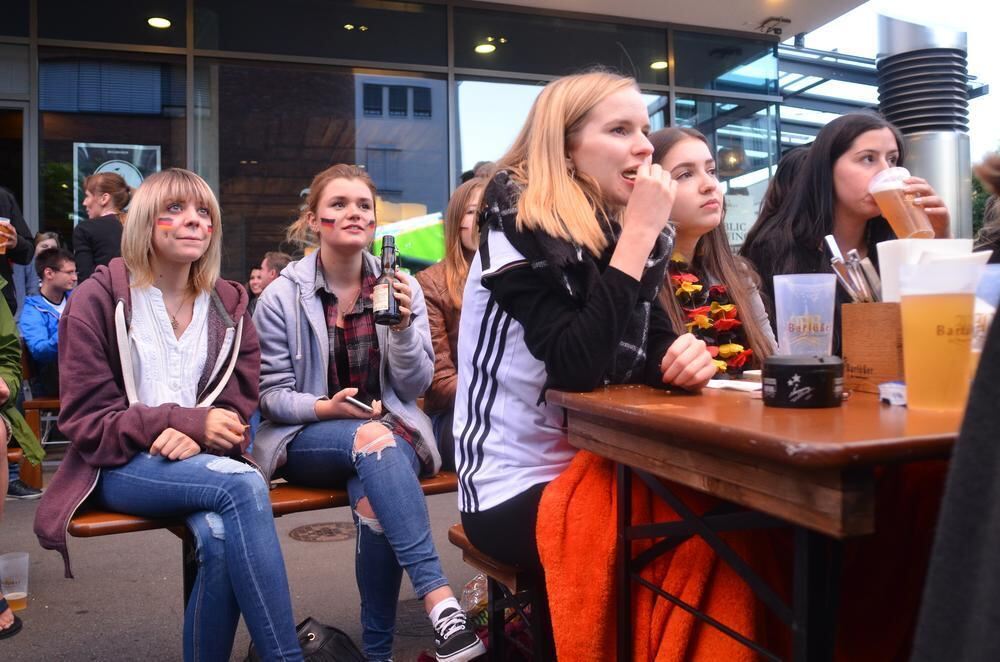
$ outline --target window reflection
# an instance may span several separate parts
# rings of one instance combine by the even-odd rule
[[[186,0],[132,0],[125,2],[118,0],[89,0],[85,2],[55,2],[39,0],[37,4],[39,37],[83,41],[96,41],[178,47],[185,47]],[[148,22],[152,18],[167,19],[169,27],[155,28]]]
[[[196,167],[220,195],[227,242],[222,271],[229,277],[241,279],[265,252],[282,248],[293,253],[296,247],[282,246],[285,228],[295,218],[313,175],[336,162],[364,165],[380,190],[375,210],[381,227],[409,221],[408,231],[420,230],[421,236],[398,240],[400,251],[407,260],[435,261],[443,250],[440,217],[448,198],[447,163],[448,133],[446,83],[442,80],[412,76],[354,72],[337,68],[221,61],[196,60]],[[428,233],[437,237],[436,241],[425,242]]]
[[[159,168],[185,166],[185,91],[183,59],[156,59],[133,56],[96,57],[92,55],[82,56],[50,51],[40,54],[39,75],[40,140],[40,229],[59,232],[64,241],[69,241],[75,224],[84,219],[82,180],[97,169],[119,172],[132,187]]]
[[[740,246],[755,219],[777,157],[776,122],[776,106],[762,101],[722,101],[698,97],[678,97],[676,104],[677,125],[694,128],[705,134],[715,150],[718,173],[725,193],[727,229],[731,245]]]
[[[732,92],[767,94],[777,94],[777,59],[774,54],[776,46],[773,42],[720,35],[675,31],[674,38],[675,61],[676,65],[675,80],[677,86]]]

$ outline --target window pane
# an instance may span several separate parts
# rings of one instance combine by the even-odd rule
[[[5,0],[0,21],[0,35],[27,37],[29,34],[29,0]]]
[[[559,75],[571,74],[596,65],[602,65],[635,77],[642,83],[668,84],[667,69],[654,69],[650,66],[656,62],[666,63],[666,31],[642,27],[509,12],[501,13],[456,7],[454,11],[455,62],[458,67]]]
[[[195,46],[202,49],[268,53],[416,64],[447,65],[447,20],[445,6],[390,1],[368,2],[364,0],[333,2],[329,0],[284,0],[278,3],[267,0],[198,0],[195,9]]]
[[[459,142],[460,147],[459,174],[473,169],[477,162],[497,160],[507,151],[519,132],[535,99],[543,88],[543,84],[531,84],[467,80],[459,80],[458,84]],[[650,116],[652,131],[661,128],[666,124],[668,112],[668,97],[651,94],[642,94]]]
[[[118,171],[133,188],[145,177],[164,167],[185,167],[185,96],[183,59],[101,55],[80,56],[50,51],[40,53],[39,74],[40,142],[40,229],[59,232],[63,240],[69,242],[75,224],[87,217],[83,205],[82,180],[97,171]]]
[[[756,219],[758,210],[777,159],[776,124],[776,106],[764,102],[724,101],[695,97],[678,97],[676,111],[677,121],[680,126],[695,128],[707,136],[715,152],[719,177],[725,192],[726,212],[725,223],[731,245],[739,246]]]
[[[79,41],[99,41],[181,47],[185,47],[185,0],[136,0],[132,2],[123,2],[116,0],[90,0],[86,2],[49,2],[41,0],[38,4],[39,37],[45,38],[65,39]],[[153,17],[168,20],[171,24],[166,28],[154,28],[147,22]]]
[[[674,45],[676,69],[675,78],[677,86],[745,93],[777,94],[777,61],[774,55],[775,44],[767,41],[745,39],[727,36],[676,31]]]
[[[389,86],[389,115],[392,117],[406,117],[408,114],[408,88],[400,86]]]
[[[227,249],[223,257],[223,273],[231,279],[246,280],[250,267],[260,262],[264,252],[281,249],[294,253],[299,247],[283,244],[286,227],[296,218],[313,176],[330,165],[341,163],[359,164],[366,168],[378,187],[376,206],[380,233],[391,227],[394,233],[407,228],[398,238],[399,251],[412,267],[419,258],[431,263],[443,253],[443,235],[440,217],[448,199],[446,81],[387,73],[354,73],[350,70],[330,67],[221,61],[196,59],[196,168],[220,195]],[[418,89],[427,90],[430,117],[409,117],[406,102],[401,116],[389,113],[392,90],[405,101]]]

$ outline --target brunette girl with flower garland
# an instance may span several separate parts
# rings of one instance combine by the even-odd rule
[[[706,343],[720,375],[739,376],[750,364],[757,365],[774,351],[775,341],[757,286],[757,275],[744,260],[732,255],[724,225],[723,195],[717,177],[715,161],[705,136],[692,128],[667,128],[651,134],[649,138],[654,148],[653,158],[677,183],[677,191],[671,215],[676,234],[673,256],[669,265],[665,288],[660,292],[661,301],[678,332],[689,331]]]

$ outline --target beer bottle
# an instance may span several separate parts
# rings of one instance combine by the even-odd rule
[[[399,324],[401,320],[398,303],[393,286],[395,279],[395,272],[397,264],[397,255],[393,235],[384,235],[382,246],[382,271],[374,287],[373,300],[374,320],[376,324],[393,326]]]

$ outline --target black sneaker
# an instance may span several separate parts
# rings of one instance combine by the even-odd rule
[[[27,485],[20,479],[15,479],[9,483],[7,499],[32,500],[39,499],[42,495],[42,491]]]
[[[486,653],[485,646],[469,625],[465,613],[459,609],[450,608],[443,611],[434,626],[435,631],[436,659],[440,662],[462,662],[474,659]]]

